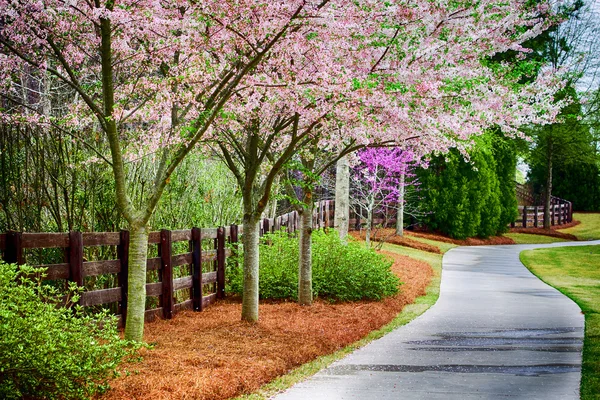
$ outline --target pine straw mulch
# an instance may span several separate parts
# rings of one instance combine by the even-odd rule
[[[384,242],[412,248],[432,253],[441,254],[441,250],[437,246],[417,241],[404,236],[399,236],[395,234],[395,229],[387,228],[378,228],[371,231],[372,236],[371,240],[376,242],[383,240]],[[356,239],[365,240],[366,235],[366,231],[362,230],[360,231],[352,231],[348,233]]]
[[[431,267],[426,263],[393,253],[383,252],[394,260],[393,271],[404,282],[398,295],[383,300],[333,304],[320,300],[310,307],[303,307],[291,302],[260,303],[260,322],[253,325],[240,321],[241,303],[238,299],[230,299],[216,303],[201,313],[181,312],[171,320],[160,320],[146,325],[145,340],[156,345],[153,350],[142,350],[143,361],[124,366],[131,373],[111,382],[112,388],[101,400],[126,399],[225,399],[238,395],[255,391],[262,385],[300,365],[323,355],[331,353],[354,342],[391,321],[405,306],[424,294],[433,274]]]
[[[500,245],[515,244],[515,242],[510,238],[503,236],[492,236],[488,238],[478,238],[476,237],[464,239],[454,239],[439,233],[431,232],[418,232],[412,231],[407,234],[409,235],[437,241],[439,241],[464,246],[472,246],[495,245]]]

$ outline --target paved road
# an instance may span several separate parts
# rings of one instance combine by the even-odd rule
[[[518,260],[521,250],[557,245],[519,245],[509,246],[462,247],[450,250],[444,257],[440,298],[432,308],[414,321],[358,350],[307,380],[277,396],[276,400],[305,399],[458,399],[462,400],[479,399],[578,399],[584,319],[576,304],[532,275]],[[596,241],[567,243],[567,245],[600,244]]]

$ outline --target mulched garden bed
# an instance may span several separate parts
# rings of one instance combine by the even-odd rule
[[[391,321],[405,306],[424,294],[433,274],[431,267],[426,263],[396,254],[383,252],[394,260],[393,270],[403,282],[399,295],[379,301],[367,301],[333,304],[319,299],[310,307],[300,306],[293,302],[266,302],[260,304],[260,322],[253,325],[240,321],[241,301],[234,298],[219,302],[201,313],[181,312],[173,320],[160,320],[146,325],[144,341],[154,344],[154,350],[142,350],[143,361],[125,366],[127,373],[110,383],[112,388],[101,400],[126,399],[224,399],[257,390],[262,385],[300,365],[326,354],[331,353],[354,342]]]
[[[372,231],[371,241],[376,242],[382,240],[388,243],[409,247],[428,252],[439,254],[441,254],[441,250],[437,246],[417,241],[404,236],[399,236],[395,234],[395,229],[387,228],[379,228]],[[351,231],[350,235],[356,239],[365,240],[366,231],[362,230],[363,231]]]
[[[422,232],[418,232],[410,231],[407,235],[438,241],[464,246],[496,245],[500,245],[515,244],[515,242],[510,238],[502,236],[492,236],[488,238],[479,238],[455,239],[449,237],[439,233]]]

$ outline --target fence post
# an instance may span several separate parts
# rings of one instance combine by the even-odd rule
[[[325,221],[324,228],[327,229],[330,227],[329,221],[330,219],[330,201],[326,201],[325,210]]]
[[[563,203],[564,202],[560,201],[558,203],[558,214],[557,223],[558,225],[562,225],[563,223]]]
[[[127,312],[128,281],[128,266],[129,244],[129,237],[130,239],[129,231],[125,230],[120,230],[120,243],[117,249],[120,262],[120,270],[117,277],[119,287],[121,287],[121,300],[119,303],[120,312],[123,326],[125,325]]]
[[[573,220],[573,211],[572,202],[569,202],[569,221],[567,222],[572,222]]]
[[[4,255],[4,262],[12,264],[24,264],[23,252],[22,245],[22,233],[14,231],[8,231],[6,234],[5,248]]]
[[[69,234],[69,280],[77,284],[77,286],[83,286],[83,238],[81,232],[77,232],[71,231]]]
[[[170,320],[173,316],[173,282],[172,253],[172,244],[171,231],[162,229],[160,232],[160,249],[161,265],[162,299],[163,317]]]
[[[270,222],[268,218],[264,218],[263,221],[263,235],[269,233],[270,233]]]
[[[554,226],[555,224],[555,204],[554,200],[551,200],[551,225]]]
[[[522,224],[523,228],[527,228],[527,206],[524,206],[523,211],[523,219]]]
[[[203,311],[202,296],[203,298],[202,287],[202,265],[201,230],[195,226],[191,231],[192,271],[192,293],[193,311]]]
[[[225,227],[219,227],[217,233],[217,298],[221,299],[225,298]]]
[[[538,206],[535,206],[534,209],[534,227],[537,228],[538,228]]]

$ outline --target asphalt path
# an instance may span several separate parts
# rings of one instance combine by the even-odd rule
[[[584,331],[584,318],[578,306],[555,289],[545,284],[529,272],[519,260],[519,253],[524,250],[538,248],[596,244],[600,241],[535,245],[460,247],[453,249],[444,254],[440,295],[435,305],[410,323],[369,344],[274,398],[279,400],[302,399],[372,399],[376,400],[399,399],[530,399],[557,400],[578,399],[581,374],[581,354]]]

